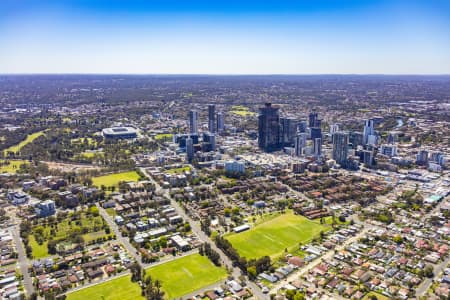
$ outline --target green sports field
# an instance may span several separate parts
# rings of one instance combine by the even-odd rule
[[[119,278],[108,281],[104,283],[99,284],[73,292],[67,294],[67,300],[134,300],[140,300],[145,298],[141,296],[141,289],[138,284],[130,281],[130,274]]]
[[[132,171],[128,172],[116,173],[102,176],[94,177],[92,179],[94,187],[95,186],[99,187],[99,188],[103,185],[106,187],[116,186],[117,187],[119,182],[124,181],[132,181],[136,182],[138,181],[140,177],[138,173],[134,171]]]
[[[320,235],[320,231],[328,231],[331,227],[310,220],[302,216],[296,215],[290,210],[286,214],[282,214],[266,221],[244,232],[238,233],[233,233],[225,236],[230,242],[240,255],[248,259],[253,258],[258,258],[267,255],[272,257],[276,257],[283,253],[286,248],[290,249],[297,246],[300,242],[303,244],[308,242],[313,238]]]
[[[204,287],[215,283],[227,277],[225,269],[218,267],[211,263],[207,257],[197,254],[193,254],[153,267],[151,267],[145,271],[154,279],[159,279],[162,283],[163,290],[167,299],[177,298],[195,291]]]

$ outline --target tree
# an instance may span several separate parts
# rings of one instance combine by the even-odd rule
[[[53,240],[49,240],[47,245],[48,251],[49,254],[53,255],[57,253],[56,244],[57,246],[57,241]]]
[[[393,237],[393,241],[398,244],[401,244],[403,242],[403,238],[399,235],[397,235]]]
[[[152,276],[147,276],[144,281],[144,285],[142,286],[144,294],[146,295],[146,299],[151,300],[163,300],[164,298],[164,293],[161,288],[161,282],[158,280],[154,280],[150,277]]]
[[[429,278],[432,278],[434,275],[434,271],[432,266],[431,265],[427,265],[425,269],[424,270],[424,275]]]
[[[99,209],[95,206],[91,206],[89,209],[89,213],[96,217],[97,216],[99,216]]]
[[[137,263],[133,263],[130,267],[130,271],[132,275],[131,277],[131,281],[133,281],[133,282],[141,280],[142,270],[141,266]]]
[[[256,268],[255,266],[251,266],[247,268],[247,273],[250,279],[250,280],[254,280],[256,278],[257,274]]]
[[[297,292],[294,297],[293,300],[304,300],[306,299],[304,295],[305,294],[300,293],[302,292]]]
[[[167,237],[164,236],[159,239],[159,243],[162,248],[166,248],[167,246],[167,241],[168,243],[167,238]]]

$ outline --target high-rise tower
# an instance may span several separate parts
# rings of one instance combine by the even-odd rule
[[[215,105],[213,104],[209,104],[208,107],[208,128],[209,132],[214,133],[216,132],[216,122]]]
[[[280,142],[280,134],[279,109],[278,107],[273,107],[270,103],[266,103],[264,107],[260,108],[260,113],[258,117],[258,147],[265,151],[270,152],[279,150],[283,147]]]
[[[194,110],[190,110],[189,113],[189,124],[190,132],[191,134],[198,133],[198,112]]]
[[[332,156],[336,163],[342,166],[345,166],[347,162],[348,150],[349,137],[348,133],[344,132],[337,132],[332,135],[333,144],[333,149]]]

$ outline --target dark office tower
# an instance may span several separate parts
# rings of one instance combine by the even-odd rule
[[[310,128],[311,137],[311,141],[312,139],[313,141],[317,138],[322,138],[322,134],[321,129],[320,127],[312,127],[314,128]]]
[[[393,144],[397,143],[398,139],[398,135],[397,132],[390,132],[387,138],[387,143],[389,144]]]
[[[225,127],[224,122],[225,124],[224,119],[224,114],[222,112],[218,112],[220,113],[217,113],[217,132],[219,132],[219,133],[224,131]]]
[[[280,128],[281,126],[280,143],[284,146],[292,146],[294,143],[294,139],[296,135],[297,131],[297,122],[295,119],[285,118],[280,118]]]
[[[189,138],[191,138],[194,145],[199,143],[199,138],[198,134],[178,134],[174,136],[174,143],[177,143],[181,149],[186,147],[186,140]]]
[[[428,151],[424,150],[420,150],[416,157],[416,164],[421,165],[427,165],[428,163],[428,155],[429,157]]]
[[[301,133],[305,133],[308,126],[308,124],[305,120],[301,120],[303,121],[298,122],[297,127],[297,131]]]
[[[190,110],[189,113],[189,123],[190,133],[193,134],[198,132],[198,112],[194,110]]]
[[[283,147],[280,143],[280,124],[278,108],[271,105],[271,103],[266,103],[264,107],[260,108],[260,113],[258,117],[258,147],[266,152],[270,152],[279,150]]]
[[[186,157],[188,162],[192,162],[192,161],[194,157],[194,149],[192,137],[191,139],[190,137],[186,139]]]
[[[208,128],[211,133],[215,133],[216,131],[216,124],[215,105],[213,104],[209,104],[208,107]]]
[[[322,139],[320,138],[315,138],[314,141],[314,156],[316,157],[320,157],[322,154]]]
[[[337,132],[332,135],[333,147],[332,157],[336,162],[336,163],[342,166],[345,166],[347,162],[348,150],[349,136],[347,133],[343,132]]]
[[[211,144],[211,148],[213,152],[214,151],[216,150],[216,138],[214,133],[213,132],[209,138],[209,143]]]
[[[215,151],[216,147],[216,143],[215,134],[213,133],[208,132],[204,132],[203,135],[202,151],[207,152],[211,151]]]
[[[310,128],[314,127],[318,127],[315,125],[317,124],[318,114],[317,112],[311,112],[309,115],[309,126]]]
[[[296,156],[301,156],[304,154],[304,150],[306,146],[307,142],[307,135],[308,134],[299,132],[296,136],[294,140],[295,157]]]
[[[349,133],[349,142],[352,146],[353,149],[356,149],[357,147],[358,146],[363,145],[363,133],[359,132],[355,132],[353,131]]]
[[[375,136],[374,121],[373,119],[367,119],[369,120],[365,120],[365,122],[363,132],[363,143],[364,145],[369,144],[372,138],[371,137],[371,136]]]
[[[375,155],[373,151],[371,150],[363,150],[361,153],[362,157],[362,161],[365,166],[368,167],[373,167],[375,164]]]

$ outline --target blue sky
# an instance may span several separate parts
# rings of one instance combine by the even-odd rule
[[[52,1],[0,0],[0,73],[78,73],[211,74],[370,74],[450,74],[450,1],[442,0],[338,1],[281,1],[265,0],[255,1],[169,1],[100,1],[96,0]]]

